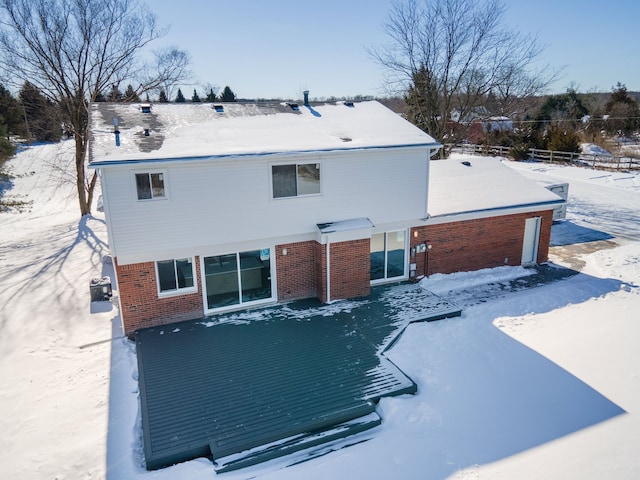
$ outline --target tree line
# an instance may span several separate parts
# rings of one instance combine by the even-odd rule
[[[544,96],[531,99],[534,108],[529,112],[523,112],[511,116],[512,128],[487,128],[483,137],[477,143],[510,147],[511,156],[517,159],[526,159],[530,148],[580,153],[581,143],[591,143],[609,148],[636,135],[640,128],[640,104],[620,81],[609,94],[591,93],[580,93],[574,88],[570,88],[563,94]]]
[[[11,139],[27,143],[38,142],[55,142],[64,137],[71,137],[73,133],[73,128],[65,118],[60,105],[50,100],[35,86],[27,81],[15,96],[0,82],[0,160],[8,158],[15,153],[15,141],[11,143]],[[99,92],[93,101],[97,102],[119,102],[126,103],[151,102],[152,98],[146,93],[143,100],[130,83],[123,92],[117,86],[113,86],[107,93]],[[219,95],[214,87],[209,87],[207,94],[201,98],[194,88],[190,102],[236,102],[236,95],[230,87],[226,86]],[[158,95],[153,97],[153,101],[160,103],[170,103],[164,89],[160,89]],[[177,103],[188,102],[179,88],[177,94],[173,101]]]
[[[384,26],[388,42],[369,49],[370,54],[387,72],[387,89],[404,99],[404,114],[407,119],[445,145],[454,145],[461,142],[488,142],[494,145],[512,146],[515,154],[535,148],[569,151],[578,151],[580,141],[601,143],[614,136],[629,136],[640,128],[640,114],[637,101],[628,93],[625,84],[618,83],[609,95],[581,94],[571,87],[565,94],[546,96],[545,92],[558,78],[561,72],[541,63],[543,50],[536,36],[524,36],[505,25],[506,4],[500,0],[394,0]],[[489,119],[496,116],[509,117],[502,126]],[[450,146],[441,149],[441,155],[447,157]],[[489,131],[476,131],[484,123]]]

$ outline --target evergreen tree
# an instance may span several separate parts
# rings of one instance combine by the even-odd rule
[[[604,123],[605,130],[611,134],[615,134],[630,135],[640,127],[640,109],[637,102],[629,96],[625,85],[618,82],[605,106],[605,113],[610,116]]]
[[[1,114],[0,117],[0,166],[2,161],[12,156],[15,152],[15,147],[9,142],[8,135],[7,126]]]
[[[1,83],[0,85],[0,114],[4,119],[4,121],[8,134],[13,134],[23,138],[28,137],[28,131],[26,127],[25,120],[24,110],[22,106]]]
[[[192,102],[196,103],[200,103],[201,101],[201,100],[196,90],[197,89],[194,89],[193,94],[191,100]]]
[[[43,96],[38,88],[26,81],[19,94],[19,97],[24,109],[27,126],[29,132],[35,141],[42,142],[52,142],[59,141],[62,135],[62,122],[59,110],[50,100]]]
[[[118,85],[114,84],[108,97],[108,101],[111,102],[118,102],[122,101],[123,97],[122,93],[119,89]]]
[[[555,151],[579,153],[581,151],[580,146],[580,138],[574,129],[570,126],[561,126],[553,125],[548,128],[547,135],[548,140],[547,149]]]
[[[217,99],[217,98],[213,90],[213,88],[211,88],[207,94],[205,101],[208,102],[212,103],[216,101]]]
[[[164,89],[161,89],[159,93],[158,103],[169,103],[169,100]]]
[[[103,93],[99,92],[98,92],[95,97],[93,101],[96,102],[106,102],[108,101],[106,97]]]
[[[439,103],[440,98],[437,84],[431,72],[426,66],[421,66],[412,76],[412,81],[404,98],[406,105],[405,113],[408,120],[422,130],[434,136],[437,135],[441,128],[440,123],[440,113],[442,109]]]
[[[182,103],[186,102],[186,100],[182,92],[181,93],[181,89],[178,89],[178,92],[175,101],[177,103]]]
[[[582,96],[573,89],[568,89],[566,94],[549,96],[545,101],[538,111],[535,119],[541,121],[564,120],[572,120],[574,124],[583,117],[589,113],[582,100]]]
[[[129,84],[125,92],[124,96],[123,101],[128,102],[137,103],[135,102],[140,102],[140,98],[136,91],[133,88],[131,84]]]
[[[231,90],[229,86],[225,86],[220,99],[223,102],[236,102],[236,97],[235,93]]]

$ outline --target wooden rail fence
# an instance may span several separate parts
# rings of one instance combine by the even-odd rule
[[[529,152],[528,160],[549,163],[567,164],[598,169],[626,171],[640,170],[640,159],[626,156],[575,153],[536,149],[531,148]],[[489,156],[496,156],[511,157],[510,152],[510,147],[467,144],[455,145],[448,144],[452,151],[464,153],[468,153]]]

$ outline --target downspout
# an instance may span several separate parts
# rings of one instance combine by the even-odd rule
[[[424,202],[425,207],[424,216],[423,218],[428,219],[429,217],[429,201],[428,203],[429,195],[430,169],[430,162],[432,157],[435,153],[436,150],[429,149],[428,159],[426,167],[426,174],[425,197]]]
[[[327,296],[327,302],[325,303],[330,303],[331,301],[331,295],[330,290],[331,286],[330,277],[330,241],[331,240],[327,239],[326,248],[327,276],[326,280]]]

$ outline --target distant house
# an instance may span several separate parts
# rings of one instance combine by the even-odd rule
[[[481,143],[485,138],[487,133],[494,132],[509,131],[513,131],[513,122],[509,117],[503,116],[491,116],[490,112],[483,106],[479,106],[463,114],[457,109],[452,110],[447,126],[450,131],[464,137],[464,140],[470,143],[475,144]]]
[[[145,105],[98,103],[90,105],[90,166],[99,171],[109,238],[117,280],[122,320],[126,334],[145,327],[300,298],[316,297],[325,302],[369,295],[371,285],[406,280],[432,273],[541,262],[547,260],[552,210],[561,199],[494,160],[474,159],[470,162],[429,160],[441,147],[429,136],[376,101],[358,103],[309,104],[167,104]]]
[[[453,109],[450,114],[450,120],[454,122],[463,124],[468,125],[476,121],[487,118],[491,115],[489,111],[486,107],[482,106],[478,106],[468,110],[461,111],[457,109]]]
[[[512,120],[508,117],[504,116],[494,116],[481,120],[484,132],[499,131],[513,131],[513,124]]]

